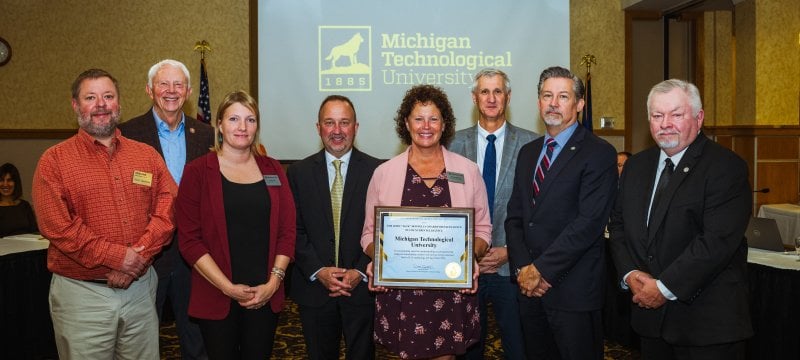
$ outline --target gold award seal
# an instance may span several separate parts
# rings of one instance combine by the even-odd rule
[[[458,263],[454,262],[450,262],[452,263],[447,264],[445,268],[445,272],[446,276],[452,279],[458,278],[461,275],[462,271],[461,267]]]

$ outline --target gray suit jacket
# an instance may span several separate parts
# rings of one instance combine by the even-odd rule
[[[522,146],[541,136],[528,130],[516,127],[506,121],[505,136],[499,173],[495,189],[494,214],[492,236],[492,246],[501,247],[506,245],[506,237],[504,224],[507,213],[507,204],[512,192],[518,152]],[[448,149],[463,156],[475,162],[477,158],[477,147],[478,125],[457,131],[453,140]],[[498,274],[502,276],[509,276],[510,272],[508,262],[498,269]]]

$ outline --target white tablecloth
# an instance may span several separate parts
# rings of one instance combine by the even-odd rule
[[[759,217],[775,219],[782,239],[783,244],[794,249],[793,239],[798,236],[800,236],[800,205],[785,203],[787,204],[766,204],[761,206],[757,215]]]
[[[45,239],[40,235],[34,234],[25,234],[21,235],[14,235],[0,238],[0,256],[16,253],[28,251],[47,249],[49,245],[49,241]]]
[[[753,248],[748,248],[748,262],[768,266],[775,268],[782,269],[800,271],[800,258],[793,251],[787,252],[776,252]]]

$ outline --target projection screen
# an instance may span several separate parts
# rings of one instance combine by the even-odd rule
[[[271,156],[283,160],[300,160],[322,148],[315,126],[320,102],[328,95],[339,94],[349,97],[355,105],[359,124],[356,147],[378,158],[389,158],[404,150],[394,130],[394,117],[404,93],[415,84],[426,83],[442,87],[448,95],[457,118],[457,130],[476,124],[477,113],[470,94],[473,76],[481,68],[494,67],[505,71],[511,79],[512,91],[509,121],[515,125],[541,133],[543,128],[538,116],[536,90],[539,74],[544,68],[554,65],[569,67],[569,2],[561,0],[499,0],[490,2],[471,0],[414,0],[396,1],[354,0],[267,0],[258,2],[258,88],[262,123],[261,138]]]

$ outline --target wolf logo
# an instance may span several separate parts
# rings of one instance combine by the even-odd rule
[[[327,61],[331,61],[331,68],[336,68],[336,62],[340,57],[345,56],[349,58],[351,66],[358,64],[356,56],[359,50],[361,44],[364,40],[361,34],[357,32],[356,34],[351,37],[348,41],[343,44],[335,46],[331,49],[330,54],[324,59]]]

